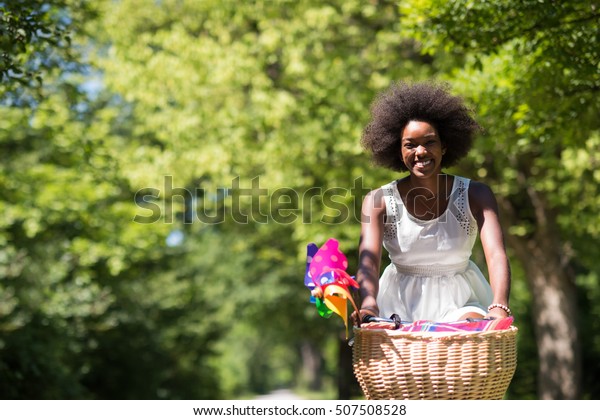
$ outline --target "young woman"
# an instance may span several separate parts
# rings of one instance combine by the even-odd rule
[[[369,315],[387,317],[397,313],[403,321],[427,320],[440,322],[485,317],[503,318],[509,316],[510,269],[503,240],[496,200],[490,188],[483,183],[443,173],[443,168],[452,166],[470,150],[474,136],[480,128],[461,98],[451,94],[446,86],[433,83],[398,83],[378,97],[371,108],[371,120],[364,130],[362,144],[371,153],[374,163],[399,172],[407,171],[408,175],[370,192],[363,201],[357,280],[360,286],[361,305],[359,314],[354,313],[353,318]],[[489,283],[470,257],[478,233],[481,239],[489,274]],[[382,248],[389,253],[390,263],[379,278]]]

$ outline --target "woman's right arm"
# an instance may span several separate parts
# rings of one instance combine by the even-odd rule
[[[361,320],[367,313],[378,317],[379,311],[376,300],[379,287],[379,277],[382,249],[385,209],[385,203],[382,189],[378,189],[372,191],[367,194],[362,203],[361,220],[361,235],[359,245],[359,258],[357,274],[357,281],[360,287],[359,291],[361,300],[361,306],[359,315]]]

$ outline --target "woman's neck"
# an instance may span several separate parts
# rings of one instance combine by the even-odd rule
[[[419,178],[409,174],[408,180],[409,190],[412,189],[422,190],[425,189],[429,191],[434,196],[439,196],[440,194],[444,194],[447,188],[447,175],[441,172],[434,176],[429,177],[425,178]]]

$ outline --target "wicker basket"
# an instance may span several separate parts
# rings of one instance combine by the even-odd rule
[[[511,325],[510,329],[480,332],[408,332],[380,329],[368,329],[354,328],[353,361],[354,372],[367,399],[502,399],[514,375],[517,361],[516,342],[517,328]]]

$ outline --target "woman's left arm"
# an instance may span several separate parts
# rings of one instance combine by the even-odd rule
[[[509,308],[509,298],[511,282],[510,266],[506,252],[501,225],[499,219],[497,201],[491,189],[483,183],[471,181],[469,188],[469,202],[471,211],[477,222],[481,241],[489,274],[489,279],[493,294],[492,308],[488,310],[488,317],[502,318],[512,315]]]

